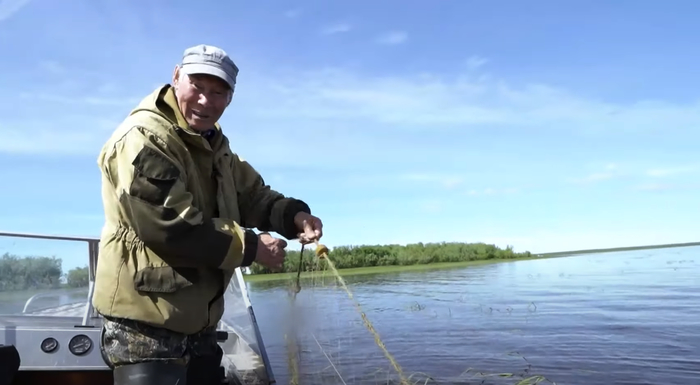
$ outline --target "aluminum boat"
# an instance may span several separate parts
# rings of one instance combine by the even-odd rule
[[[20,310],[8,312],[11,307],[0,305],[0,385],[64,384],[69,385],[113,385],[112,371],[103,359],[99,345],[103,318],[94,310],[91,302],[94,288],[95,269],[98,262],[98,251],[99,239],[30,234],[0,232],[0,239],[9,240],[23,238],[64,242],[83,242],[88,252],[89,283],[87,287],[74,289],[50,289],[31,295]],[[226,374],[226,381],[232,385],[267,385],[275,383],[274,377],[241,271],[237,269],[225,296],[226,311],[218,327],[219,343],[224,353],[221,364]]]

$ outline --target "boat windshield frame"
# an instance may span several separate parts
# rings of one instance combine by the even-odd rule
[[[94,288],[96,269],[99,253],[99,238],[89,237],[62,236],[56,235],[49,235],[30,233],[26,233],[8,232],[0,231],[0,237],[40,239],[45,240],[55,240],[64,241],[83,242],[87,243],[89,263],[88,268],[88,274],[89,278],[88,285],[88,292],[87,296],[86,307],[82,317],[81,326],[86,326],[90,325],[90,319],[99,317],[99,315],[95,310],[92,303],[92,299],[94,292]],[[34,295],[28,299],[25,303],[22,313],[26,313],[33,301],[42,297],[54,295],[52,292],[43,292]]]

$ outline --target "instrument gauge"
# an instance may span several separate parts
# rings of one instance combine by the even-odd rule
[[[70,352],[75,355],[83,355],[87,353],[91,349],[92,345],[92,340],[86,335],[81,334],[73,337],[70,341],[68,347]]]
[[[54,351],[58,348],[58,341],[54,338],[50,337],[45,339],[41,342],[41,350],[46,353],[50,353]]]

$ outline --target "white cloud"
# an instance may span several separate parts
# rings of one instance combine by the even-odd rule
[[[618,164],[614,163],[608,163],[601,167],[597,166],[598,170],[594,171],[583,177],[578,177],[568,178],[568,182],[576,184],[590,184],[604,181],[619,177],[625,174]]]
[[[350,24],[341,22],[341,23],[332,24],[325,27],[321,30],[321,33],[325,35],[329,35],[348,32],[353,28]]]
[[[44,102],[57,103],[78,106],[90,105],[91,106],[104,106],[127,107],[137,104],[142,98],[134,97],[101,97],[92,95],[76,96],[68,96],[52,93],[22,93],[18,96],[23,99],[29,99],[35,102]],[[100,88],[102,93],[104,90]]]
[[[688,130],[700,125],[700,103],[683,104],[643,101],[632,103],[615,103],[580,97],[566,90],[541,84],[512,85],[503,80],[472,74],[443,75],[431,74],[419,74],[411,76],[370,76],[337,69],[323,69],[270,79],[257,79],[247,88],[247,98],[255,98],[257,105],[250,104],[263,117],[285,119],[340,120],[345,122],[370,121],[375,123],[400,125],[404,129],[424,127],[432,130],[447,128],[463,130],[473,127],[486,128],[492,125],[507,125],[513,128],[548,129],[585,131],[591,133],[634,133],[664,130]]]
[[[401,31],[393,31],[379,36],[376,40],[377,43],[387,45],[396,45],[404,43],[408,40],[408,36],[407,32]]]
[[[345,153],[327,143],[343,143],[355,150],[385,152],[395,150],[376,143],[376,137],[395,128],[405,131],[438,133],[448,131],[463,133],[467,130],[487,130],[495,126],[526,130],[573,131],[605,135],[670,130],[680,133],[693,133],[692,129],[700,125],[700,103],[684,104],[643,101],[632,103],[613,103],[582,97],[563,89],[541,84],[514,84],[473,71],[457,74],[372,75],[342,69],[292,71],[288,74],[267,72],[265,76],[248,74],[222,122],[230,134],[237,135],[237,127],[246,126],[248,131],[233,143],[250,155],[257,147],[260,153],[280,153],[262,160],[266,163],[287,157],[299,146],[311,147],[337,160],[355,161],[355,154]],[[114,113],[125,114],[146,94],[129,97],[115,95],[109,84],[104,84],[102,91],[75,97],[57,93],[25,93],[24,97],[38,102],[105,108],[113,114],[105,120],[114,120]],[[602,166],[585,177],[575,180],[580,183],[610,179],[620,172],[615,165]],[[83,136],[95,136],[101,140],[103,133],[89,131],[83,122],[77,121]],[[299,135],[281,138],[267,133],[286,131],[293,128]],[[0,134],[8,130],[7,123],[0,120]],[[430,150],[417,143],[415,149],[423,153]],[[301,158],[294,161],[306,164],[313,161]],[[665,173],[656,168],[651,174],[659,175]],[[447,185],[459,183],[453,180],[442,182]],[[265,140],[264,150],[259,141]],[[2,147],[7,148],[5,139]]]
[[[476,55],[469,57],[466,62],[466,65],[468,69],[472,70],[476,70],[488,63],[488,59],[477,55]]]
[[[104,131],[99,132],[86,133],[81,130],[72,130],[68,128],[55,126],[47,128],[35,129],[32,133],[30,138],[24,134],[28,131],[9,129],[6,126],[0,125],[0,135],[3,137],[0,141],[0,152],[15,154],[45,154],[68,155],[84,155],[97,156],[100,150],[102,144],[99,140],[106,140],[107,136]]]
[[[694,191],[700,189],[700,183],[694,183],[645,183],[632,186],[633,190],[650,192],[681,191]]]
[[[681,167],[659,168],[654,168],[647,170],[646,174],[651,177],[664,177],[681,174],[689,173],[693,172],[697,170],[697,166],[679,166]]]
[[[42,92],[25,92],[19,94],[18,115],[0,117],[0,152],[8,153],[25,154],[97,155],[103,142],[132,108],[140,101],[139,97],[120,97],[112,96],[115,87],[106,83],[91,94],[85,94],[62,92],[60,87]],[[55,71],[64,71],[60,64],[49,61],[42,63],[42,67],[51,68]],[[34,110],[22,110],[22,107],[32,105]],[[36,110],[42,110],[44,114],[35,114]],[[30,140],[26,135],[27,131],[32,133]]]
[[[0,0],[0,21],[6,20],[18,12],[22,8],[26,6],[31,0]]]
[[[569,178],[569,182],[581,184],[588,184],[610,180],[621,177],[647,178],[662,178],[697,171],[697,167],[689,165],[685,166],[669,167],[664,168],[660,167],[646,169],[642,166],[638,165],[628,166],[624,168],[615,163],[611,163],[603,167],[598,171],[590,173],[584,177],[576,178]],[[634,185],[632,189],[643,191],[653,191],[666,190],[679,187],[675,185],[652,182]]]

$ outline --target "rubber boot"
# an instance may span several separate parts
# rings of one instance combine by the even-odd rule
[[[114,385],[187,385],[187,367],[182,365],[160,361],[149,362],[125,365],[115,367],[113,371],[114,381]]]
[[[0,385],[8,385],[12,384],[21,364],[20,356],[14,345],[0,345]]]
[[[189,363],[187,373],[187,380],[189,384],[204,385],[221,385],[225,383],[226,378],[224,369],[221,365],[223,351],[219,345],[215,355],[199,357],[192,357]]]

